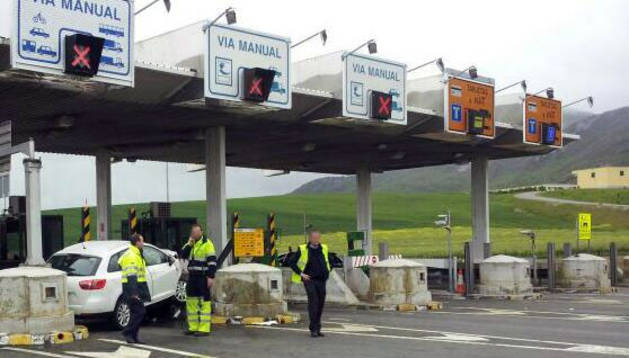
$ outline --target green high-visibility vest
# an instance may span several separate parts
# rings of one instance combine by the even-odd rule
[[[309,256],[309,251],[306,243],[299,246],[300,252],[300,257],[297,263],[297,267],[303,272],[307,264]],[[331,267],[329,262],[328,253],[328,246],[325,244],[321,244],[322,252],[328,271],[331,271]],[[295,283],[299,283],[302,281],[300,276],[293,272],[292,277],[292,281]]]

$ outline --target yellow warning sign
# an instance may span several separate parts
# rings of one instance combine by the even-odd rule
[[[579,213],[578,220],[578,224],[579,240],[591,240],[591,214],[589,213]]]
[[[234,228],[234,255],[237,257],[259,257],[264,256],[264,228]]]

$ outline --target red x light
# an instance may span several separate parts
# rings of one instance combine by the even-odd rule
[[[83,34],[74,34],[65,37],[65,73],[82,76],[93,76],[97,74],[105,39]]]
[[[371,91],[371,117],[375,119],[382,119],[386,120],[391,118],[392,104],[392,98],[391,94],[377,91]]]
[[[264,102],[268,100],[276,73],[277,71],[259,68],[248,68],[242,70],[241,87],[241,98],[245,100],[256,102]]]

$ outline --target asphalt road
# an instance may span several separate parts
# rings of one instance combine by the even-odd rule
[[[326,338],[309,338],[306,323],[268,327],[256,326],[214,326],[212,336],[204,338],[185,337],[181,333],[181,324],[170,321],[147,323],[142,329],[141,334],[147,345],[128,345],[123,343],[119,333],[102,324],[90,325],[91,337],[85,341],[49,347],[22,347],[23,351],[0,349],[0,357],[32,358],[45,356],[61,358],[88,357],[129,358],[182,357],[206,356],[213,357],[399,357],[576,357],[629,356],[629,289],[623,289],[620,293],[603,296],[597,295],[555,294],[538,301],[468,300],[446,302],[443,311],[407,313],[328,308],[324,315]]]
[[[519,199],[541,201],[558,204],[566,204],[587,206],[608,207],[608,208],[621,209],[625,210],[629,209],[629,205],[623,204],[604,203],[594,202],[580,201],[557,198],[541,196],[539,192],[531,191],[533,192],[524,192],[515,194],[515,197]]]

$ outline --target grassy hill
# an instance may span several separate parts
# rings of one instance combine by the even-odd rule
[[[580,140],[547,155],[491,161],[489,165],[490,188],[500,188],[548,183],[574,183],[571,170],[608,165],[629,165],[629,107],[625,107],[596,115],[587,116],[580,112],[568,112],[565,116],[567,132],[581,134]],[[394,171],[374,175],[373,180],[374,191],[430,192],[457,191],[469,191],[470,166],[466,165],[450,165]],[[355,176],[342,176],[316,179],[296,189],[294,193],[351,192],[355,190]]]
[[[510,194],[492,194],[490,198],[492,237],[495,252],[518,254],[526,254],[529,246],[519,233],[520,229],[535,229],[538,233],[538,247],[543,255],[546,241],[554,240],[559,248],[564,241],[574,242],[574,220],[579,211],[590,211],[593,215],[595,240],[593,244],[596,249],[605,250],[610,240],[618,242],[622,251],[629,251],[629,214],[624,211],[600,208],[583,208],[571,205],[557,205],[517,199]],[[436,215],[450,209],[453,215],[455,251],[461,254],[463,243],[471,238],[470,197],[465,193],[375,193],[373,197],[373,218],[374,236],[376,243],[382,240],[389,241],[391,253],[400,253],[406,256],[439,256],[445,253],[445,232],[433,225]],[[242,227],[264,226],[269,210],[276,212],[278,224],[282,231],[281,250],[286,250],[289,245],[294,246],[303,240],[304,213],[307,223],[319,228],[334,250],[342,253],[346,250],[344,232],[355,230],[355,195],[346,193],[332,194],[319,194],[289,195],[228,200],[228,212],[239,210]],[[66,244],[74,243],[79,236],[80,208],[52,210],[47,213],[64,215],[64,228]],[[205,203],[201,201],[172,203],[172,215],[179,217],[197,217],[200,223],[205,227]],[[130,205],[114,206],[112,215],[113,229],[112,238],[120,238],[120,221],[126,217]],[[148,204],[133,205],[138,212],[148,210]],[[95,235],[95,209],[92,209],[93,224],[92,231]]]
[[[629,189],[576,189],[572,190],[560,190],[541,193],[542,196],[571,200],[591,202],[602,203],[607,203],[629,205]]]

